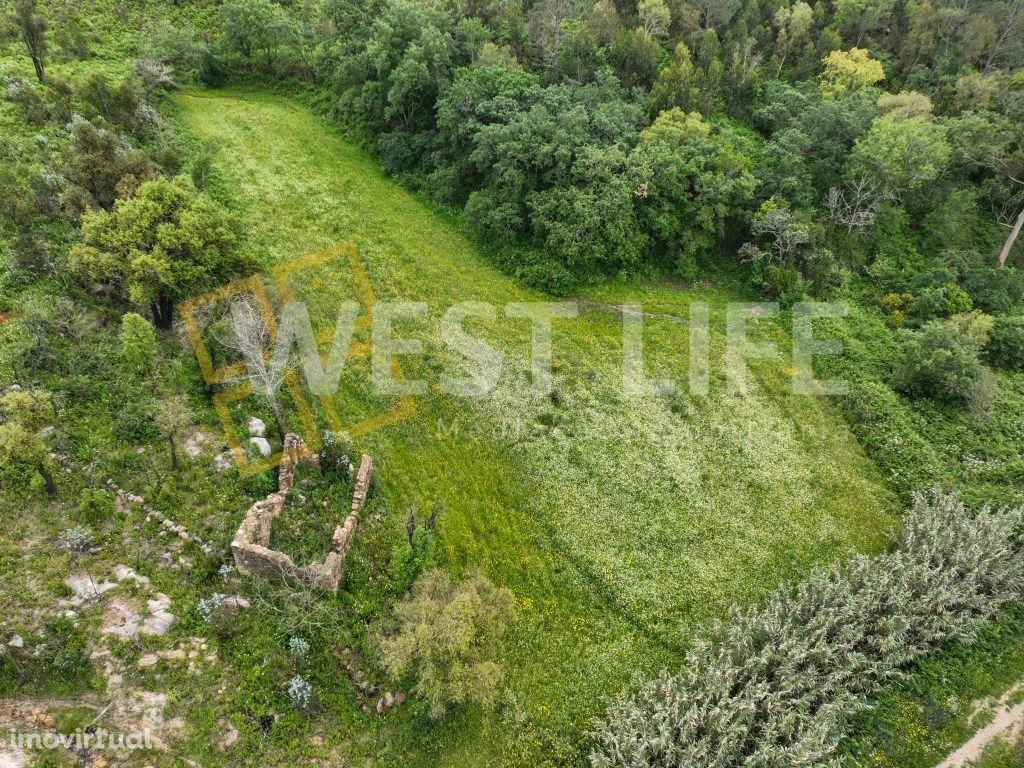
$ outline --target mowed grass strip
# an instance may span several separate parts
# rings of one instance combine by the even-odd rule
[[[455,569],[479,568],[518,595],[523,616],[504,654],[511,695],[493,714],[466,713],[443,731],[436,760],[441,766],[538,765],[582,760],[582,734],[606,697],[625,688],[633,671],[675,664],[695,629],[818,565],[855,552],[883,548],[896,526],[894,499],[839,418],[823,400],[791,394],[791,364],[784,357],[751,365],[752,393],[745,397],[725,394],[721,369],[722,332],[713,331],[712,389],[707,398],[686,395],[688,328],[650,319],[644,329],[648,373],[684,384],[678,397],[622,390],[622,321],[614,312],[590,311],[554,326],[556,397],[534,396],[529,391],[529,324],[502,316],[506,302],[547,301],[493,269],[460,230],[381,175],[375,161],[295,100],[247,89],[179,93],[175,105],[185,131],[220,143],[216,163],[224,193],[271,264],[281,264],[349,239],[355,242],[377,298],[430,302],[430,321],[402,323],[397,334],[424,339],[423,358],[403,361],[406,376],[431,382],[411,417],[360,438],[357,446],[377,456],[387,496],[400,516],[408,503],[445,505],[438,533],[443,557]],[[466,326],[506,355],[502,380],[491,396],[476,401],[453,397],[437,388],[441,374],[461,371],[458,362],[438,341],[438,317],[453,304],[471,300],[495,304],[496,320],[473,320]],[[714,289],[683,292],[668,286],[646,288],[622,284],[587,294],[600,301],[647,303],[655,310],[685,315],[689,301],[707,301],[719,316],[730,296]],[[353,281],[327,266],[292,276],[293,284],[315,318],[331,318],[338,302],[355,298]],[[337,409],[354,417],[393,405],[368,390],[365,363],[354,363],[344,379]],[[768,329],[766,333],[784,349],[786,334]]]

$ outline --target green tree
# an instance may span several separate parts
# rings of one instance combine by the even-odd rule
[[[836,98],[845,94],[854,93],[872,87],[885,78],[885,74],[880,62],[870,58],[867,50],[855,47],[848,51],[832,51],[823,61],[824,67],[821,74],[820,87],[822,94],[830,98]]]
[[[178,393],[165,393],[156,414],[156,421],[157,427],[163,436],[167,439],[171,461],[171,469],[176,470],[178,466],[177,444],[180,437],[192,423],[192,413],[184,396]]]
[[[674,108],[661,113],[652,125],[642,132],[638,144],[630,159],[637,185],[635,196],[639,214],[661,253],[685,272],[689,271],[697,258],[711,253],[725,232],[728,221],[741,217],[752,201],[755,183],[751,170],[753,164],[747,150],[730,129],[724,126],[715,130],[696,112],[684,113],[681,109]]]
[[[857,142],[850,160],[851,168],[872,178],[883,188],[900,195],[912,192],[937,179],[952,159],[945,126],[920,116],[901,118],[888,114],[876,118],[867,134]]]
[[[671,20],[671,12],[663,0],[639,0],[636,8],[644,30],[651,38],[662,38],[667,36]]]
[[[486,66],[475,66],[458,70],[451,86],[437,103],[436,114],[437,125],[436,136],[438,168],[431,177],[431,189],[446,202],[464,202],[469,193],[483,182],[483,176],[471,157],[479,131],[486,125],[511,118],[521,107],[527,96],[537,85],[537,77],[525,71],[520,67],[497,64]]]
[[[700,93],[698,85],[698,76],[694,67],[689,47],[685,43],[681,42],[676,45],[673,58],[670,64],[661,70],[651,92],[650,103],[650,115],[655,116],[662,111],[676,107],[686,113],[698,108],[700,104]]]
[[[1024,317],[1004,316],[998,316],[995,320],[989,333],[989,341],[987,350],[988,358],[995,364],[1010,370],[1024,370]]]
[[[157,352],[156,339],[153,327],[149,322],[139,315],[130,311],[123,316],[119,336],[122,359],[132,372],[147,378],[153,372]]]
[[[153,178],[153,168],[147,153],[133,146],[116,131],[98,127],[77,115],[70,123],[71,145],[65,172],[69,185],[64,194],[64,203],[73,215],[80,215],[90,208],[112,209],[115,199],[133,194],[141,183]]]
[[[515,615],[513,595],[507,589],[495,587],[484,576],[474,576],[457,585],[444,571],[432,570],[424,573],[417,579],[408,598],[397,604],[394,611],[398,626],[396,633],[379,637],[377,643],[382,667],[397,680],[411,673],[416,679],[413,691],[427,703],[429,714],[436,719],[442,717],[450,706],[471,702],[486,706],[494,703],[503,672],[496,660],[496,644]]]
[[[23,468],[38,472],[44,481],[47,492],[52,495],[56,493],[56,486],[50,466],[48,443],[49,433],[56,414],[49,394],[41,391],[27,391],[18,389],[7,391],[0,399],[0,467]]]
[[[598,0],[594,5],[587,21],[587,27],[594,36],[599,46],[604,46],[611,42],[622,29],[622,23],[617,8],[612,0]]]
[[[70,257],[73,268],[88,279],[105,282],[124,291],[128,300],[140,306],[149,305],[157,328],[169,328],[172,320],[173,302],[207,286],[242,266],[226,213],[210,199],[198,193],[188,176],[180,175],[172,179],[161,177],[143,184],[134,197],[118,200],[112,211],[91,211],[83,217],[82,242],[71,250]]]
[[[973,389],[982,381],[985,370],[979,359],[979,346],[977,341],[961,333],[957,327],[949,322],[937,320],[927,323],[919,332],[903,330],[903,352],[900,365],[895,375],[896,386],[906,394],[919,397],[928,397],[945,401],[965,401],[970,399]]]
[[[774,17],[774,23],[778,30],[774,56],[776,67],[776,78],[780,75],[787,58],[807,40],[813,24],[813,12],[810,6],[801,0],[790,6],[786,5],[779,8]]]
[[[253,60],[256,55],[261,56],[263,65],[272,65],[279,48],[295,35],[295,30],[287,14],[282,7],[267,0],[229,0],[220,7],[223,24],[223,33],[229,47],[248,61]]]
[[[640,27],[633,30],[623,30],[607,48],[606,53],[608,62],[624,85],[628,87],[634,86],[649,89],[657,77],[661,54],[661,46]]]

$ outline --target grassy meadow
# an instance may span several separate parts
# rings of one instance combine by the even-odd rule
[[[429,301],[429,320],[398,322],[396,335],[424,339],[423,356],[402,359],[405,377],[429,382],[407,418],[357,437],[355,446],[377,458],[386,514],[399,521],[409,505],[444,504],[437,531],[441,560],[457,570],[479,569],[515,593],[521,614],[503,654],[510,691],[497,709],[486,714],[468,710],[442,726],[436,740],[418,740],[398,709],[375,734],[367,754],[401,756],[405,765],[478,766],[583,763],[581,737],[604,698],[625,688],[634,670],[652,670],[677,662],[694,630],[812,568],[852,552],[884,548],[897,523],[895,497],[826,400],[791,394],[792,365],[786,356],[752,364],[749,396],[725,392],[722,357],[724,304],[737,298],[714,286],[685,289],[612,283],[586,296],[594,301],[643,304],[647,310],[686,317],[690,302],[708,302],[713,316],[711,386],[708,398],[686,395],[689,328],[667,320],[647,319],[644,330],[648,375],[683,383],[680,395],[623,390],[621,379],[622,331],[619,314],[599,309],[554,324],[555,396],[534,396],[529,389],[529,324],[501,316],[506,302],[547,300],[492,268],[455,225],[382,176],[376,163],[298,101],[258,90],[238,89],[181,92],[170,109],[186,140],[215,147],[209,189],[244,219],[247,237],[272,268],[345,241],[353,241],[377,300]],[[466,328],[505,354],[503,373],[494,393],[482,399],[453,398],[436,386],[442,375],[466,375],[439,340],[438,318],[453,304],[471,300],[495,305],[496,320],[472,319]],[[348,264],[328,263],[289,275],[292,291],[309,304],[314,327],[332,323],[338,302],[357,298],[357,283]],[[334,407],[347,425],[395,409],[398,400],[369,391],[367,360],[355,359],[347,366]],[[785,351],[788,337],[781,328],[765,321],[758,332]],[[329,738],[349,740],[359,732],[348,723]]]

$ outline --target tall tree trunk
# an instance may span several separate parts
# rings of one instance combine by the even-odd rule
[[[1005,243],[998,260],[998,266],[1003,267],[1024,225],[1024,209],[1022,209],[1016,220],[1008,238]]]
[[[40,83],[44,83],[44,71],[42,61],[40,57],[34,54],[30,54],[34,67],[37,78]]]
[[[49,495],[56,495],[56,488],[53,476],[44,463],[40,463],[37,468],[38,472],[43,479],[45,484],[46,490]]]
[[[171,458],[171,470],[177,470],[178,464],[176,449],[176,445],[173,432],[168,434],[168,439]]]
[[[173,304],[170,297],[161,293],[156,300],[151,302],[151,310],[154,320],[154,325],[158,328],[168,330],[171,326],[173,315]]]
[[[283,447],[285,440],[285,433],[280,413],[280,406],[276,398],[271,394],[270,401],[271,409],[273,418],[280,442]]]

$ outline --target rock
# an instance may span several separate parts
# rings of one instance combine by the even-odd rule
[[[10,640],[7,645],[12,648],[19,648],[19,649],[24,647],[24,641],[21,636],[16,634]]]
[[[248,420],[247,425],[250,436],[255,437],[264,437],[266,429],[266,424],[260,419],[256,417],[250,417]]]
[[[133,639],[137,634],[141,624],[140,614],[131,601],[123,598],[115,597],[110,602],[105,613],[102,627],[100,631],[105,634],[111,634],[126,639]]]
[[[259,436],[251,437],[249,442],[254,446],[264,458],[269,457],[272,453],[272,448],[269,442],[266,438]]]
[[[0,768],[22,768],[28,764],[29,756],[25,751],[12,745],[7,745],[0,749]]]
[[[149,578],[139,574],[133,569],[123,564],[115,565],[114,572],[116,579],[120,582],[129,579],[136,581],[141,586],[149,586],[150,582]]]
[[[64,581],[65,585],[74,591],[75,597],[71,602],[77,604],[95,598],[116,587],[116,583],[104,580],[96,583],[88,573],[80,572],[69,575]]]
[[[197,432],[187,437],[184,443],[184,453],[191,459],[197,459],[203,452],[203,447],[208,441],[207,436],[201,432]]]
[[[232,461],[230,456],[227,452],[223,452],[216,455],[213,462],[216,471],[221,472],[228,470],[232,465]]]
[[[183,661],[186,657],[185,651],[181,649],[170,649],[159,651],[157,654],[160,658],[169,661]]]
[[[166,594],[158,593],[157,599],[148,601],[148,605],[151,615],[140,625],[139,632],[144,634],[161,635],[166,634],[175,620],[175,616],[167,611],[170,605],[170,599]]]
[[[245,609],[250,607],[250,602],[245,598],[241,596],[236,596],[232,595],[224,599],[222,606],[229,609]]]
[[[156,654],[150,653],[142,656],[138,661],[138,667],[142,669],[149,668],[156,666],[160,658]]]

